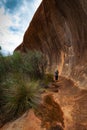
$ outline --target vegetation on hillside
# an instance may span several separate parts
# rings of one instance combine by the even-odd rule
[[[41,52],[35,51],[29,51],[29,52],[25,54],[21,54],[18,52],[14,53],[12,56],[8,56],[4,57],[0,52],[0,125],[4,124],[5,123],[22,115],[23,113],[31,108],[37,108],[38,104],[40,104],[41,98],[41,94],[42,90],[40,84],[41,84],[40,81],[42,80],[46,82],[50,81],[49,80],[49,78],[44,78],[47,65],[47,61],[46,59]]]

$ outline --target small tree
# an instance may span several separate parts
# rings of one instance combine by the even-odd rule
[[[24,71],[29,74],[31,78],[42,78],[44,75],[46,70],[47,64],[47,60],[46,59],[41,52],[35,51],[34,52],[30,51],[26,54],[25,53],[23,60],[24,60],[23,63],[24,66],[23,67]]]

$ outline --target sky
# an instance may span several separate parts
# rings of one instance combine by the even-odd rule
[[[0,0],[0,45],[2,49],[3,53],[8,54],[8,53],[12,54],[12,53],[17,46],[22,43],[24,33],[28,27],[30,22],[31,21],[33,16],[35,12],[39,6],[42,0]]]

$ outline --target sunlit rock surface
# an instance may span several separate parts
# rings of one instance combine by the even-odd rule
[[[26,52],[28,49],[31,50],[39,50],[43,52],[45,54],[49,61],[48,67],[50,71],[54,72],[55,68],[58,67],[60,75],[64,78],[60,78],[58,83],[59,89],[57,93],[52,93],[54,98],[54,101],[59,104],[63,113],[64,119],[64,124],[63,129],[66,130],[87,130],[87,1],[85,0],[43,0],[40,6],[36,12],[29,26],[24,35],[23,41],[21,45],[15,49],[18,50],[22,52]],[[17,126],[13,125],[15,128],[11,127],[12,124],[4,126],[1,130],[34,130],[43,130],[43,128],[41,128],[41,124],[43,120],[43,118],[39,118],[35,116],[34,113],[31,113],[29,118],[27,114],[27,121],[25,117],[22,121],[22,117],[17,124]],[[31,117],[34,115],[34,119]],[[23,120],[26,123],[22,123]],[[21,123],[21,127],[19,127],[20,125],[20,121]],[[55,115],[56,117],[56,112]]]
[[[61,74],[64,76],[70,77],[71,78],[77,82],[81,88],[87,88],[87,40],[87,1],[85,0],[43,0],[43,1],[35,14],[32,21],[31,21],[30,25],[26,31],[24,35],[24,38],[22,44],[15,50],[18,50],[26,52],[27,49],[31,49],[34,50],[34,49],[42,51],[48,58],[49,60],[49,66],[51,66],[51,70],[53,71],[57,65],[58,65],[60,73]]]
[[[41,127],[41,121],[37,118],[32,110],[30,110],[30,111],[26,113],[20,118],[13,122],[8,123],[0,129],[1,130],[46,130],[42,128]]]
[[[54,83],[51,84],[49,89],[52,90],[56,88],[59,90],[54,92],[52,91],[48,91],[42,94],[45,100],[43,102],[35,113],[31,110],[15,121],[13,122],[8,123],[1,128],[0,130],[87,130],[87,90],[83,90],[74,84],[74,82],[69,79],[62,77],[60,77],[58,82]]]

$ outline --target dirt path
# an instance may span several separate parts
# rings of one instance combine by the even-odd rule
[[[40,114],[42,118],[38,118],[38,116],[34,114],[34,110],[33,112],[32,110],[25,114],[27,116],[23,116],[16,120],[16,121],[8,123],[2,128],[0,130],[64,130],[87,130],[87,90],[82,90],[77,86],[69,79],[63,78],[65,77],[60,77],[58,82],[55,82],[50,84],[50,88],[46,90],[46,92],[42,94],[43,97],[45,102],[40,108],[39,110],[38,108],[39,116]],[[49,128],[50,125],[55,126],[54,128],[50,129]],[[61,127],[65,127],[63,129],[59,128],[59,125]],[[42,125],[47,127],[44,128],[41,127]],[[50,96],[51,94],[52,96],[52,97]],[[57,127],[56,124],[57,124],[58,125]],[[61,123],[59,124],[56,123]],[[49,129],[45,129],[47,128]]]
[[[58,105],[59,103],[64,114],[64,122],[65,126],[64,130],[87,130],[87,90],[82,90],[74,84],[71,80],[63,78],[64,77],[61,77],[58,82],[54,83],[54,84],[56,87],[59,86],[58,89],[58,93],[53,94],[55,101],[58,102]]]

